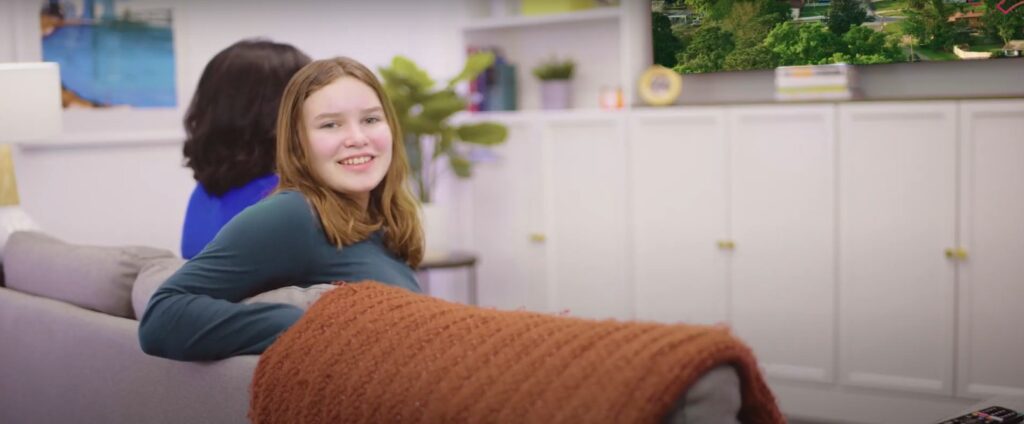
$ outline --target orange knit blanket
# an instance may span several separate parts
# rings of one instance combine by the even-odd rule
[[[691,383],[719,364],[733,364],[740,378],[742,399],[740,421],[754,423],[782,423],[783,419],[749,349],[721,327],[590,320],[520,311],[500,311],[452,303],[374,282],[345,285],[327,293],[262,355],[254,375],[249,418],[255,423],[377,423],[392,422],[437,423],[519,422],[530,423],[656,423],[663,419]]]

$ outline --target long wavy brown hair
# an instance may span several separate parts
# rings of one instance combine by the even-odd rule
[[[372,71],[353,59],[344,56],[311,62],[296,73],[285,88],[277,121],[277,165],[280,181],[277,190],[297,190],[306,197],[316,212],[329,242],[340,248],[367,239],[373,232],[383,229],[385,246],[412,267],[416,267],[422,260],[424,251],[424,237],[415,200],[408,186],[409,167],[400,128],[393,105]],[[368,206],[365,211],[352,199],[332,189],[312,169],[309,158],[309,145],[303,118],[303,106],[306,99],[315,92],[342,77],[354,77],[376,91],[392,134],[392,160],[383,180],[371,191]]]

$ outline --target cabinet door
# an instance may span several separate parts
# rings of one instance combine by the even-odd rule
[[[548,280],[552,305],[556,311],[567,311],[573,317],[632,319],[632,291],[627,278],[628,260],[625,231],[627,226],[625,184],[627,159],[625,155],[622,120],[616,117],[562,118],[546,122],[544,144],[550,155],[544,155],[547,169],[546,188],[546,212],[550,237],[548,241]]]
[[[632,254],[633,260],[632,277],[635,293],[635,311],[638,319],[666,322],[712,323],[728,321],[726,273],[728,255],[717,247],[717,241],[727,239],[727,141],[725,137],[725,113],[721,108],[690,112],[639,112],[629,120],[630,194],[633,244]]]
[[[1024,354],[1024,101],[1003,101],[999,102],[964,102],[961,106],[962,173],[961,184],[961,243],[969,255],[959,267],[959,331],[958,395],[978,398],[1002,395],[1024,396],[1024,367],[1020,359]]]
[[[945,257],[944,249],[956,247],[956,108],[953,102],[933,103],[852,104],[839,106],[839,204],[840,380],[843,384],[941,394],[952,394],[955,262]]]
[[[521,120],[504,123],[510,131],[506,142],[492,149],[488,159],[480,161],[474,168],[472,183],[472,200],[473,246],[479,256],[478,277],[480,304],[505,309],[525,308],[536,311],[547,311],[543,235],[543,168],[541,143],[539,139],[539,127]]]
[[[815,106],[738,107],[730,112],[730,134],[732,165],[732,229],[735,246],[732,261],[732,320],[736,333],[751,345],[769,376],[810,381],[832,381],[833,375],[834,341],[835,214],[834,183],[834,107],[830,105]]]

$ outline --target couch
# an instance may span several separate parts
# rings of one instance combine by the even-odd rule
[[[214,362],[180,362],[145,355],[139,347],[136,317],[141,316],[152,292],[184,262],[170,251],[140,246],[109,247],[73,245],[41,233],[21,232],[13,234],[2,251],[3,278],[0,282],[0,423],[223,423],[246,422],[252,378],[259,356],[247,355]],[[739,379],[731,367],[721,366],[709,372],[680,397],[676,411],[665,418],[668,423],[733,423],[740,404]],[[306,308],[319,293],[314,285],[312,289],[289,288],[259,295],[250,301],[282,301]]]
[[[249,387],[259,356],[242,356],[209,363],[178,362],[145,355],[139,347],[132,292],[136,290],[136,304],[143,309],[150,293],[183,261],[168,251],[144,247],[74,246],[38,233],[14,233],[3,250],[4,287],[0,287],[0,423],[247,423]]]

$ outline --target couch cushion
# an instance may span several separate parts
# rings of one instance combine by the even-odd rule
[[[64,301],[85,308],[127,318],[134,317],[131,292],[136,277],[143,264],[157,258],[174,257],[173,253],[163,249],[140,246],[107,247],[70,244],[40,232],[17,232],[11,235],[4,250],[4,268],[7,287],[22,292]]]
[[[328,291],[338,287],[337,285],[331,284],[316,284],[308,287],[288,286],[261,293],[249,298],[243,300],[243,303],[279,303],[288,304],[306,310],[324,294]]]
[[[142,317],[150,299],[155,291],[187,261],[178,257],[167,257],[152,260],[142,266],[132,288],[131,295],[132,306],[136,317]]]
[[[663,422],[667,424],[689,424],[704,423],[727,424],[738,424],[737,412],[742,407],[742,397],[739,377],[733,367],[729,365],[721,365],[709,371],[687,389],[683,397],[678,400],[673,410]]]
[[[249,355],[208,362],[181,362],[145,355],[138,345],[138,322],[76,307],[67,303],[0,288],[0,424],[30,423],[118,424],[123,423],[167,424],[189,423],[246,424],[251,377],[259,356]]]

